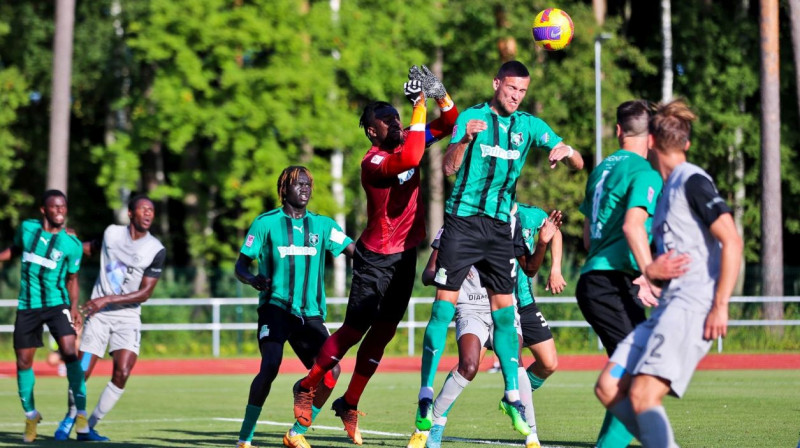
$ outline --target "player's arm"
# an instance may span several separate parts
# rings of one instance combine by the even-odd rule
[[[727,335],[728,304],[736,282],[741,263],[743,247],[743,242],[736,229],[735,224],[730,214],[723,214],[710,226],[711,234],[722,244],[720,272],[715,291],[714,300],[706,320],[704,330],[704,338],[708,340]]]
[[[89,301],[83,306],[83,310],[86,315],[90,316],[98,312],[110,304],[120,305],[125,304],[144,303],[150,298],[162,273],[166,258],[166,249],[162,248],[156,255],[150,265],[144,270],[139,289],[126,294],[102,296]]]
[[[562,141],[550,150],[548,157],[551,169],[557,166],[558,161],[564,161],[570,168],[578,170],[582,169],[584,165],[583,159],[580,153],[573,148]]]
[[[487,129],[487,123],[481,120],[469,120],[466,124],[464,134],[461,139],[455,143],[451,143],[447,148],[443,160],[443,169],[445,176],[450,176],[456,173],[459,169],[463,162],[464,153],[469,145],[475,138],[478,133]]]
[[[375,156],[362,162],[362,170],[368,177],[377,178],[387,178],[396,176],[419,165],[424,153],[427,130],[426,123],[427,116],[426,99],[420,84],[414,81],[410,81],[404,84],[405,95],[413,105],[411,122],[406,131],[405,141],[400,149],[385,156]]]
[[[583,234],[582,239],[585,250],[589,251],[591,244],[591,226],[589,218],[585,217],[584,221],[583,230]]]
[[[8,261],[15,257],[19,256],[22,252],[21,248],[13,245],[0,252],[0,262]]]
[[[458,116],[458,111],[452,99],[440,79],[430,70],[424,65],[420,68],[414,64],[409,70],[408,77],[409,81],[417,81],[421,87],[426,98],[432,98],[436,101],[441,113],[440,117],[434,120],[426,126],[426,137],[425,146],[427,147],[438,141],[445,136],[452,134],[452,130]]]
[[[545,289],[554,294],[559,294],[563,291],[566,284],[561,271],[563,252],[563,238],[559,228],[553,237],[550,248],[551,258],[551,270]]]
[[[536,245],[532,254],[525,254],[516,257],[520,267],[527,276],[532,277],[536,275],[544,260],[545,253],[549,244],[559,230],[561,223],[562,215],[560,211],[554,210],[548,217],[540,228]]]
[[[434,284],[435,272],[436,267],[436,263],[438,256],[438,249],[433,249],[430,256],[428,261],[422,273],[421,278],[422,284],[426,286],[430,286]]]
[[[102,246],[102,238],[97,238],[92,240],[83,242],[82,245],[83,255],[89,257],[99,253]]]
[[[72,323],[76,331],[82,327],[82,317],[78,307],[79,299],[79,285],[77,272],[66,274],[66,287],[70,301],[70,312],[72,319]]]
[[[246,255],[240,253],[235,265],[235,274],[238,280],[244,283],[252,286],[259,291],[266,291],[270,286],[271,280],[260,274],[255,275],[251,273],[249,268],[252,263],[253,259]]]

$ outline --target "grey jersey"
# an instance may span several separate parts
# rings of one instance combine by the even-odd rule
[[[122,225],[111,225],[104,231],[100,262],[100,272],[91,294],[92,299],[109,295],[122,295],[138,291],[144,276],[159,278],[165,262],[166,250],[160,241],[149,233],[145,236],[136,240],[131,238],[128,226]],[[109,305],[101,311],[120,316],[139,316],[141,312],[140,304]]]
[[[655,311],[661,310],[665,304],[704,313],[710,310],[720,269],[721,255],[721,243],[710,233],[710,225],[722,214],[731,212],[718,193],[710,176],[698,166],[686,162],[676,167],[665,183],[661,197],[658,201],[653,220],[653,234],[658,256],[673,249],[679,254],[689,254],[691,261],[685,274],[668,282],[662,291],[661,300],[662,304]]]

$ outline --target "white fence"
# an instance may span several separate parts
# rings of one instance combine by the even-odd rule
[[[212,355],[217,358],[220,353],[220,335],[222,331],[239,330],[255,331],[257,326],[256,322],[236,323],[221,323],[221,306],[248,305],[258,305],[258,298],[207,298],[203,299],[150,299],[142,305],[147,306],[211,306],[213,320],[209,323],[165,323],[155,324],[143,323],[142,331],[166,331],[191,330],[212,331]],[[414,329],[425,328],[428,320],[416,321],[416,306],[420,304],[429,304],[433,302],[433,297],[423,298],[411,298],[406,319],[399,324],[398,328]],[[729,320],[728,326],[800,326],[800,320]],[[796,302],[800,302],[800,296],[773,297],[763,296],[737,296],[731,298],[731,303]],[[561,320],[547,320],[551,328],[564,327],[590,327],[585,321]],[[566,297],[560,298],[547,297],[535,299],[538,304],[577,304],[575,297]],[[408,355],[413,357],[415,350],[415,331],[408,331]],[[327,301],[328,305],[347,305],[347,298],[329,297]],[[17,300],[0,300],[0,307],[17,307]],[[0,333],[12,333],[14,325],[0,325]],[[327,326],[332,329],[339,328],[343,322],[326,322]],[[723,342],[721,338],[717,340],[718,352],[722,352]],[[603,348],[598,339],[598,349]]]

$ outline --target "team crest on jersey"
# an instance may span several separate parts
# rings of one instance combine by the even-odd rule
[[[411,169],[397,175],[399,182],[401,185],[407,181],[411,179],[415,172],[414,168]]]
[[[518,133],[512,133],[511,136],[511,143],[515,146],[520,146],[524,143],[524,139],[522,131]]]
[[[309,234],[309,236],[308,240],[310,245],[315,246],[319,243],[319,235],[317,234]]]
[[[54,261],[58,262],[63,256],[63,252],[56,249],[53,249],[50,255],[50,258]]]

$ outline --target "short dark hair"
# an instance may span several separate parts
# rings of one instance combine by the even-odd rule
[[[45,206],[49,198],[59,196],[64,198],[65,203],[67,199],[65,194],[61,191],[56,189],[51,189],[44,192],[41,198],[41,202],[40,204],[41,206]]]
[[[617,124],[620,125],[623,135],[628,137],[639,136],[646,136],[648,129],[648,124],[651,112],[650,103],[645,100],[639,99],[624,102],[618,106],[616,113]]]
[[[144,194],[137,194],[130,198],[130,199],[128,203],[128,209],[130,212],[134,212],[136,208],[137,204],[140,200],[146,200],[152,203],[154,202],[146,195]]]
[[[277,193],[282,203],[285,197],[289,184],[297,180],[300,174],[301,173],[305,173],[308,177],[313,190],[313,177],[310,171],[305,166],[293,165],[284,169],[279,176],[277,184]]]
[[[679,98],[669,102],[660,104],[656,107],[656,111],[649,124],[649,133],[653,135],[655,140],[655,146],[660,149],[666,151],[683,150],[686,144],[690,140],[691,130],[691,124],[697,117],[691,110],[683,99]]]
[[[364,129],[365,134],[367,138],[371,140],[371,139],[367,131],[367,129],[372,123],[375,119],[376,115],[376,111],[386,108],[395,108],[390,103],[383,101],[373,101],[366,105],[363,110],[362,114],[359,121],[359,126]]]
[[[505,63],[500,67],[495,78],[498,79],[502,79],[506,77],[529,77],[530,74],[526,66],[522,63],[516,60],[512,60]]]

